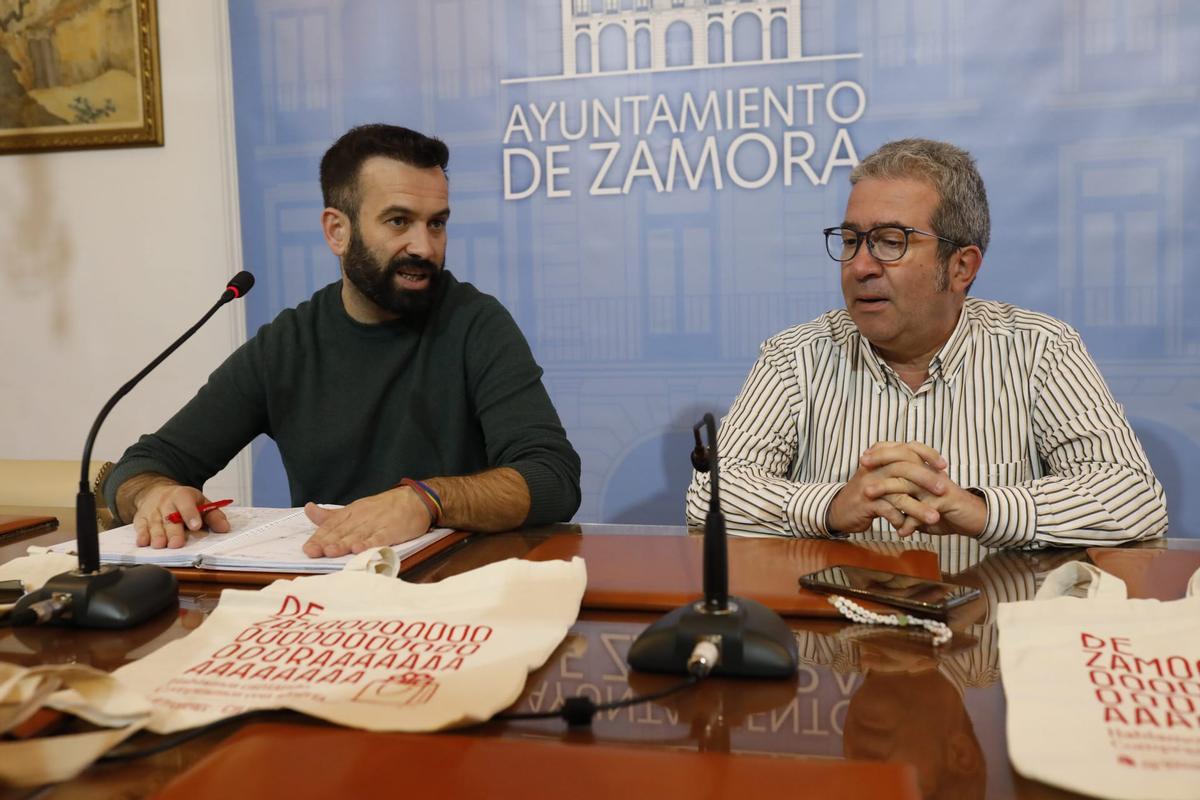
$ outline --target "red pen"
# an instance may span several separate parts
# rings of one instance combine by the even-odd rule
[[[233,503],[233,499],[222,499],[217,501],[201,504],[196,509],[202,514],[208,511],[224,507]],[[182,518],[179,512],[177,511],[170,514],[165,518],[167,522],[178,524],[182,523]]]

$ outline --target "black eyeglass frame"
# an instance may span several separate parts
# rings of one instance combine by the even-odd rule
[[[909,236],[914,233],[935,238],[941,241],[951,244],[958,248],[966,247],[966,245],[936,234],[909,226],[889,225],[876,226],[863,232],[844,226],[836,226],[823,229],[826,241],[827,254],[835,261],[841,263],[846,263],[853,260],[857,255],[866,240],[869,254],[881,263],[894,263],[900,260],[906,255],[909,248]],[[882,258],[876,254],[875,249],[870,237],[873,232],[887,229],[904,231],[904,245],[899,255],[893,258]],[[858,237],[853,251],[847,258],[840,258],[834,254],[831,238],[835,232],[850,231]],[[838,250],[844,249],[845,245],[841,238],[841,234],[836,232],[838,239]]]

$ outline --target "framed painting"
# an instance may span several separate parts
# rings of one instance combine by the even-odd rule
[[[156,0],[0,0],[0,154],[86,148],[163,145],[163,131]]]

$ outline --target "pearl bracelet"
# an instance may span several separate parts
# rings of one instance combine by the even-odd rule
[[[870,611],[844,597],[835,595],[829,597],[828,601],[846,618],[857,623],[903,627],[912,626],[924,628],[932,635],[933,646],[940,646],[950,641],[953,635],[951,629],[943,622],[922,618],[900,613],[885,615]]]

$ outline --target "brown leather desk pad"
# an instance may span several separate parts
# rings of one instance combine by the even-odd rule
[[[919,800],[915,769],[909,764],[760,756],[623,747],[453,735],[377,733],[315,726],[266,723],[249,725],[165,787],[156,797],[170,800],[284,797],[371,798],[421,797],[436,798],[574,798],[652,797],[656,800],[802,796],[836,800],[870,797],[882,800]]]
[[[0,514],[0,537],[13,534],[24,534],[56,530],[60,521],[54,516],[39,516]]]
[[[702,536],[687,536],[564,534],[553,534],[524,557],[529,560],[544,561],[582,556],[588,571],[583,607],[593,609],[667,611],[697,599],[702,593]],[[839,616],[824,595],[799,588],[798,577],[836,564],[860,566],[936,580],[941,577],[936,553],[924,550],[884,551],[895,546],[839,541],[783,538],[733,538],[728,538],[729,593],[758,601],[786,616]],[[894,610],[864,602],[865,606],[885,611]]]

